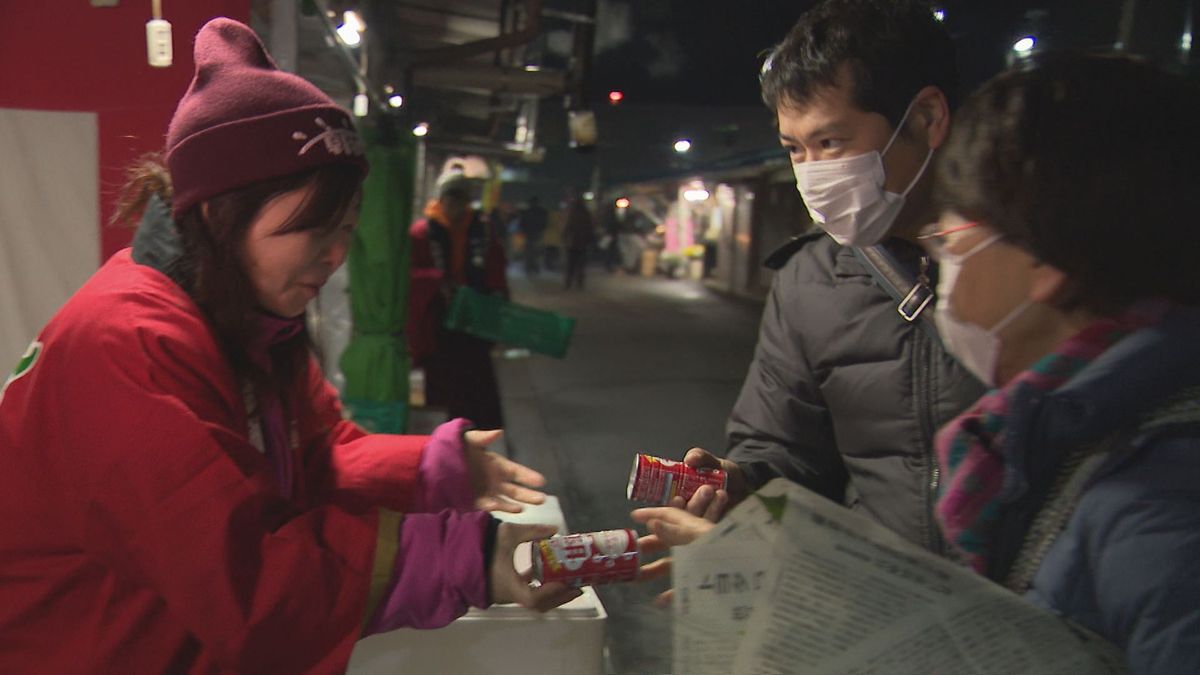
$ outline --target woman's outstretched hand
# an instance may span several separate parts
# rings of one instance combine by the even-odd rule
[[[522,504],[536,505],[545,502],[545,493],[535,489],[545,485],[546,479],[541,473],[486,449],[492,443],[502,435],[502,430],[471,430],[464,434],[466,458],[476,499],[475,507],[481,510],[517,513],[523,510]]]

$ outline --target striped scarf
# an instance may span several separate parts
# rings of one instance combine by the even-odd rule
[[[936,511],[947,540],[960,551],[975,571],[985,573],[989,559],[991,534],[1000,517],[1002,509],[1001,494],[1005,478],[1004,455],[1006,425],[1013,393],[1025,387],[1048,393],[1058,389],[1119,340],[1139,328],[1158,323],[1166,312],[1166,303],[1150,301],[1137,304],[1121,314],[1096,320],[1005,385],[986,394],[972,407],[945,425],[935,437],[935,447],[945,480]]]

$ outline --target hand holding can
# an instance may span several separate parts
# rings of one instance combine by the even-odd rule
[[[701,486],[709,485],[716,489],[727,489],[727,473],[719,469],[697,469],[683,463],[639,453],[635,457],[627,489],[627,496],[631,500],[653,505],[666,505],[675,497],[681,497],[686,503]]]
[[[637,533],[631,529],[623,529],[586,533],[560,535],[532,542],[533,578],[543,583],[560,582],[572,587],[630,581],[637,579],[640,559]]]

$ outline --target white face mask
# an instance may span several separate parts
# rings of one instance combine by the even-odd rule
[[[954,316],[950,307],[950,296],[958,275],[965,260],[999,240],[1001,235],[994,235],[963,254],[957,255],[941,254],[938,267],[939,280],[936,294],[938,301],[935,307],[935,324],[947,351],[981,381],[989,387],[996,387],[996,371],[1001,345],[998,333],[1020,315],[1032,302],[1026,299],[990,328],[986,329],[969,322],[963,321]]]
[[[891,147],[910,113],[914,101],[909,106],[882,152],[873,150],[855,157],[801,162],[793,164],[798,190],[812,219],[816,223],[841,245],[865,247],[877,244],[885,238],[905,202],[905,198],[922,176],[933,154],[931,148],[921,168],[905,190],[899,194],[884,190],[885,175],[882,157]]]

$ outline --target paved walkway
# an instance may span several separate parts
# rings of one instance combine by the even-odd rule
[[[723,450],[724,424],[751,358],[762,306],[715,294],[697,282],[609,274],[592,267],[586,291],[564,291],[559,276],[524,277],[513,267],[513,300],[577,318],[570,353],[562,360],[541,356],[502,359],[498,365],[510,453],[517,459],[547,474],[550,492],[560,497],[570,531],[581,532],[632,526],[625,490],[634,454],[639,451],[677,459],[691,446]],[[609,650],[612,672],[622,675],[659,675],[670,672],[671,654],[670,612],[654,608],[649,602],[667,582],[605,586],[597,588],[609,614]]]

